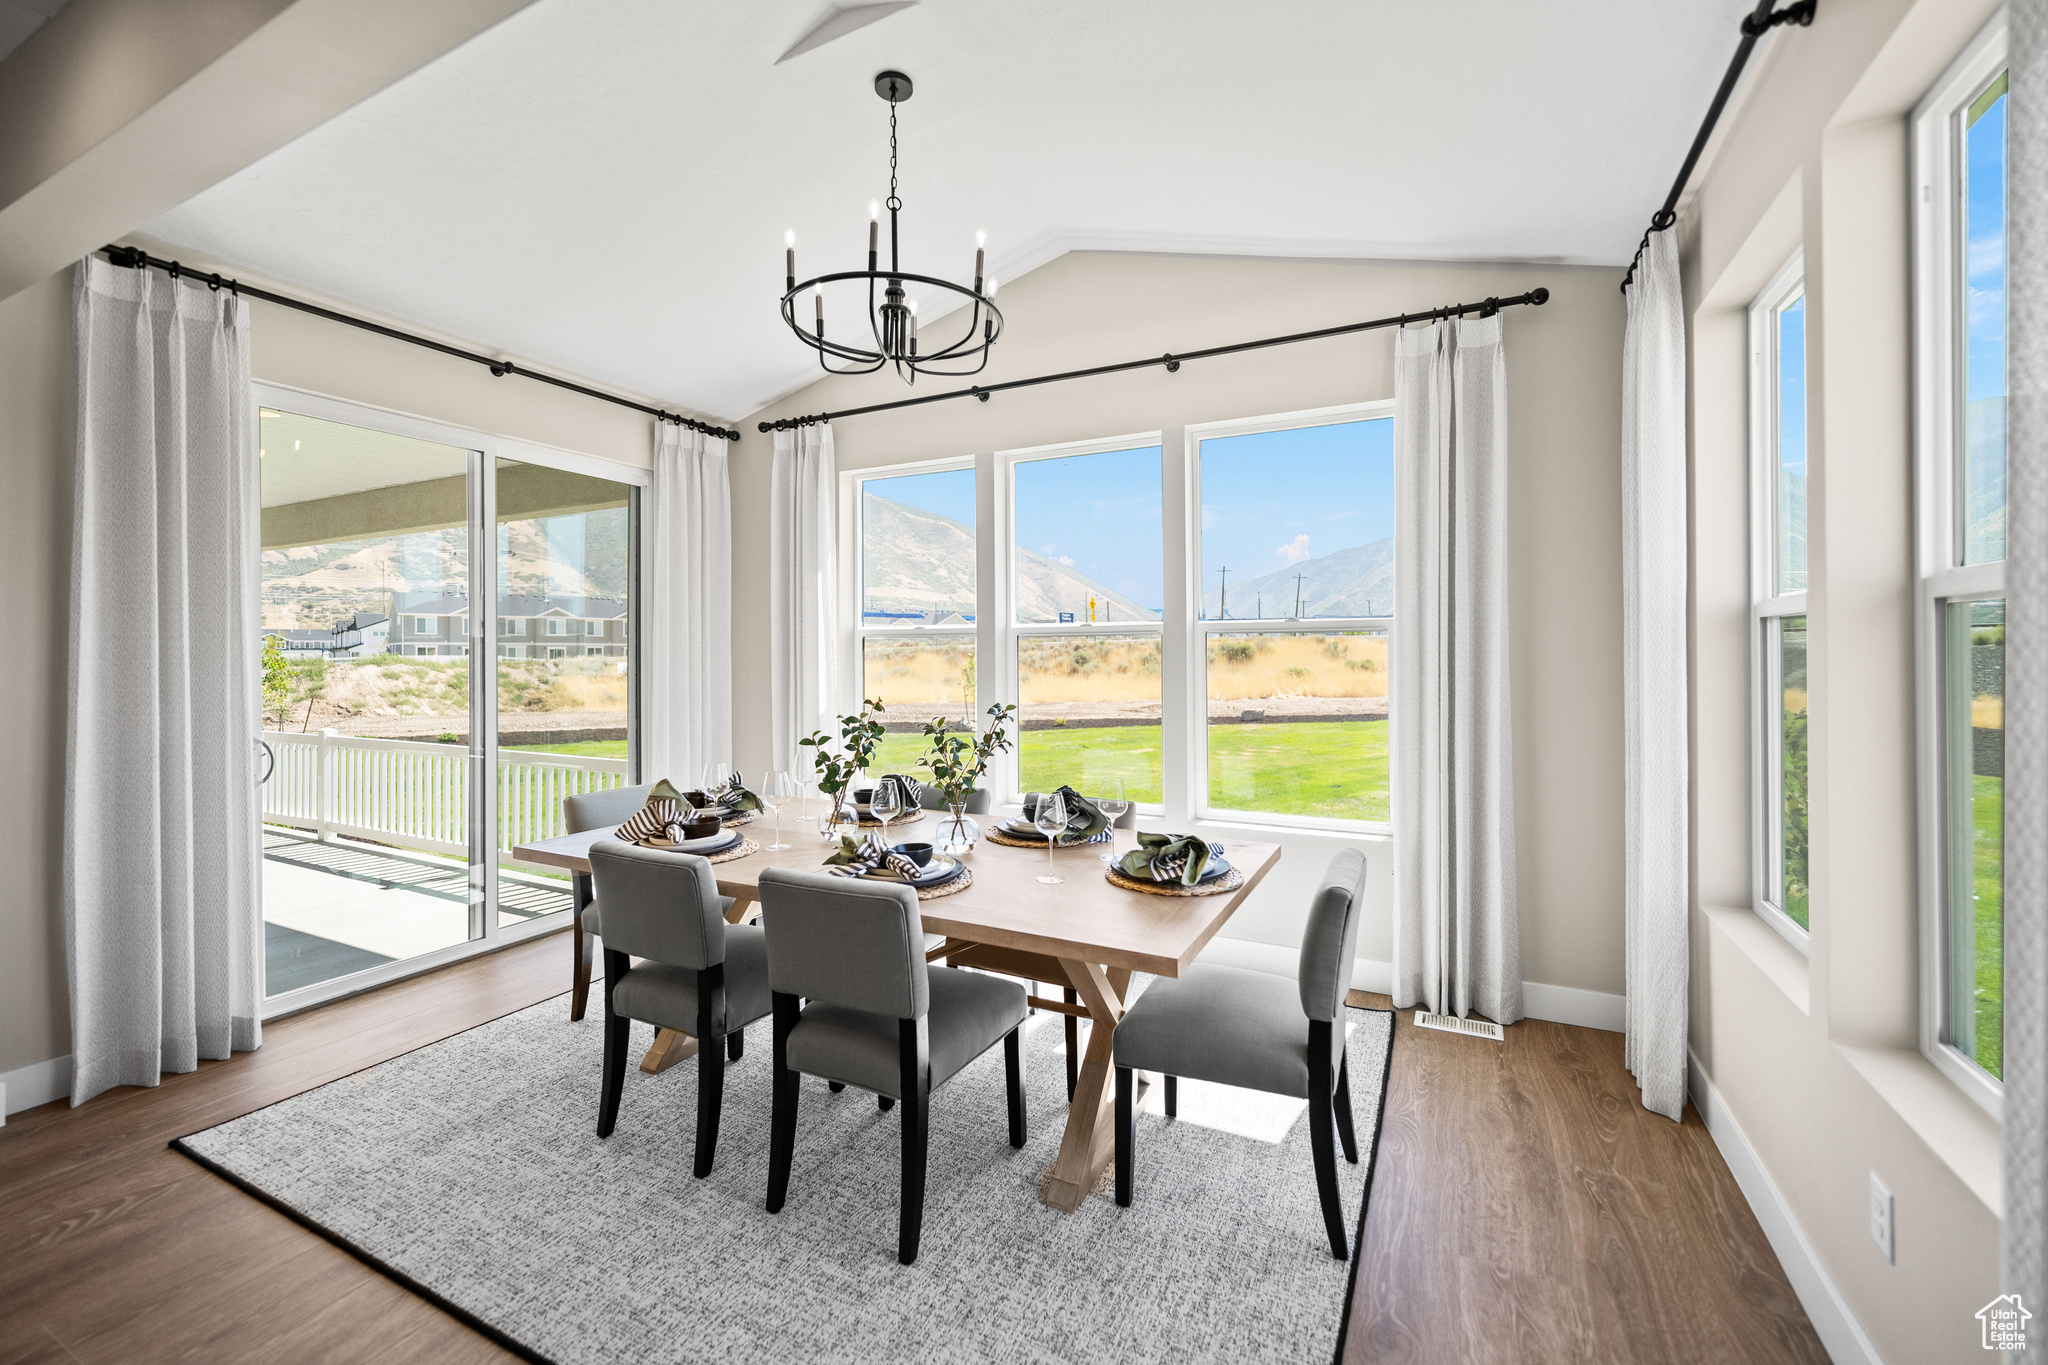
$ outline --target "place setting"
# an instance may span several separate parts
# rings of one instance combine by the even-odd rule
[[[732,773],[710,791],[699,789],[681,791],[665,779],[654,783],[643,806],[612,832],[616,838],[629,843],[669,852],[694,854],[714,863],[733,861],[760,851],[761,845],[733,827],[752,820],[763,802],[746,789],[737,773]]]

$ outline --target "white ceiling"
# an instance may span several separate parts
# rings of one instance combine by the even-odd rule
[[[810,381],[816,365],[777,319],[784,229],[797,231],[799,275],[860,266],[868,201],[886,193],[886,105],[871,92],[874,71],[900,67],[917,83],[902,116],[905,269],[959,278],[970,273],[974,230],[988,230],[991,273],[1008,280],[1073,248],[1312,256],[1623,263],[1667,188],[1735,43],[1745,0],[1265,0],[923,0],[778,65],[776,59],[834,13],[820,0],[544,0],[147,226],[150,235],[533,360],[732,420]]]

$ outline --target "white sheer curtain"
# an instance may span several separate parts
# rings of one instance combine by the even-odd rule
[[[1687,632],[1688,552],[1685,338],[1676,228],[1652,234],[1627,294],[1623,368],[1623,594],[1626,1063],[1638,1082],[1646,1109],[1680,1120],[1686,1095],[1689,950],[1689,757]]]
[[[649,546],[644,625],[648,685],[642,703],[641,780],[673,779],[680,787],[695,786],[707,761],[732,758],[731,631],[731,522],[727,441],[671,423],[656,421],[653,475],[646,499],[645,532]]]
[[[77,269],[74,294],[78,395],[64,869],[75,1105],[117,1085],[156,1086],[160,1076],[259,1045],[264,959],[255,756],[259,731],[258,482],[247,313],[234,293],[88,258]]]
[[[1395,1005],[1463,1016],[1474,1010],[1505,1025],[1522,1017],[1517,889],[1507,600],[1507,491],[1504,347],[1501,316],[1446,321],[1396,334],[1396,647],[1393,652],[1393,816],[1397,857],[1393,936]]]
[[[774,767],[809,777],[809,768],[797,741],[828,724],[837,700],[836,544],[837,540],[836,469],[831,428],[822,424],[776,433],[772,472],[770,544],[771,714],[771,751]]]
[[[2009,12],[2009,380],[2007,503],[2004,902],[2004,1025],[2002,1155],[2004,1288],[2032,1306],[2037,1326],[2048,1320],[2048,1199],[2048,0],[2013,0]]]

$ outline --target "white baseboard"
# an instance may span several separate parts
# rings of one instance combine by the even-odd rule
[[[1688,1053],[1688,1091],[1692,1101],[1773,1248],[1797,1296],[1835,1365],[1883,1365],[1880,1355],[1854,1315],[1734,1117],[1694,1056]]]
[[[1530,1018],[1616,1032],[1625,1030],[1625,998],[1621,995],[1527,981],[1523,983],[1524,1012]],[[1297,974],[1298,951],[1276,945],[1219,937],[1206,946],[1201,955],[1202,960],[1290,977]],[[1393,964],[1369,959],[1355,959],[1351,988],[1376,993],[1389,993],[1393,982]]]
[[[0,1115],[10,1114],[68,1097],[70,1093],[72,1066],[72,1056],[66,1055],[0,1074]]]

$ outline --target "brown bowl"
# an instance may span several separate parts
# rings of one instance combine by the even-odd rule
[[[720,833],[723,827],[722,822],[717,816],[705,816],[684,823],[683,828],[686,838],[691,839],[709,838]]]
[[[693,807],[701,809],[711,804],[708,794],[701,790],[689,790],[682,793],[683,798]]]

